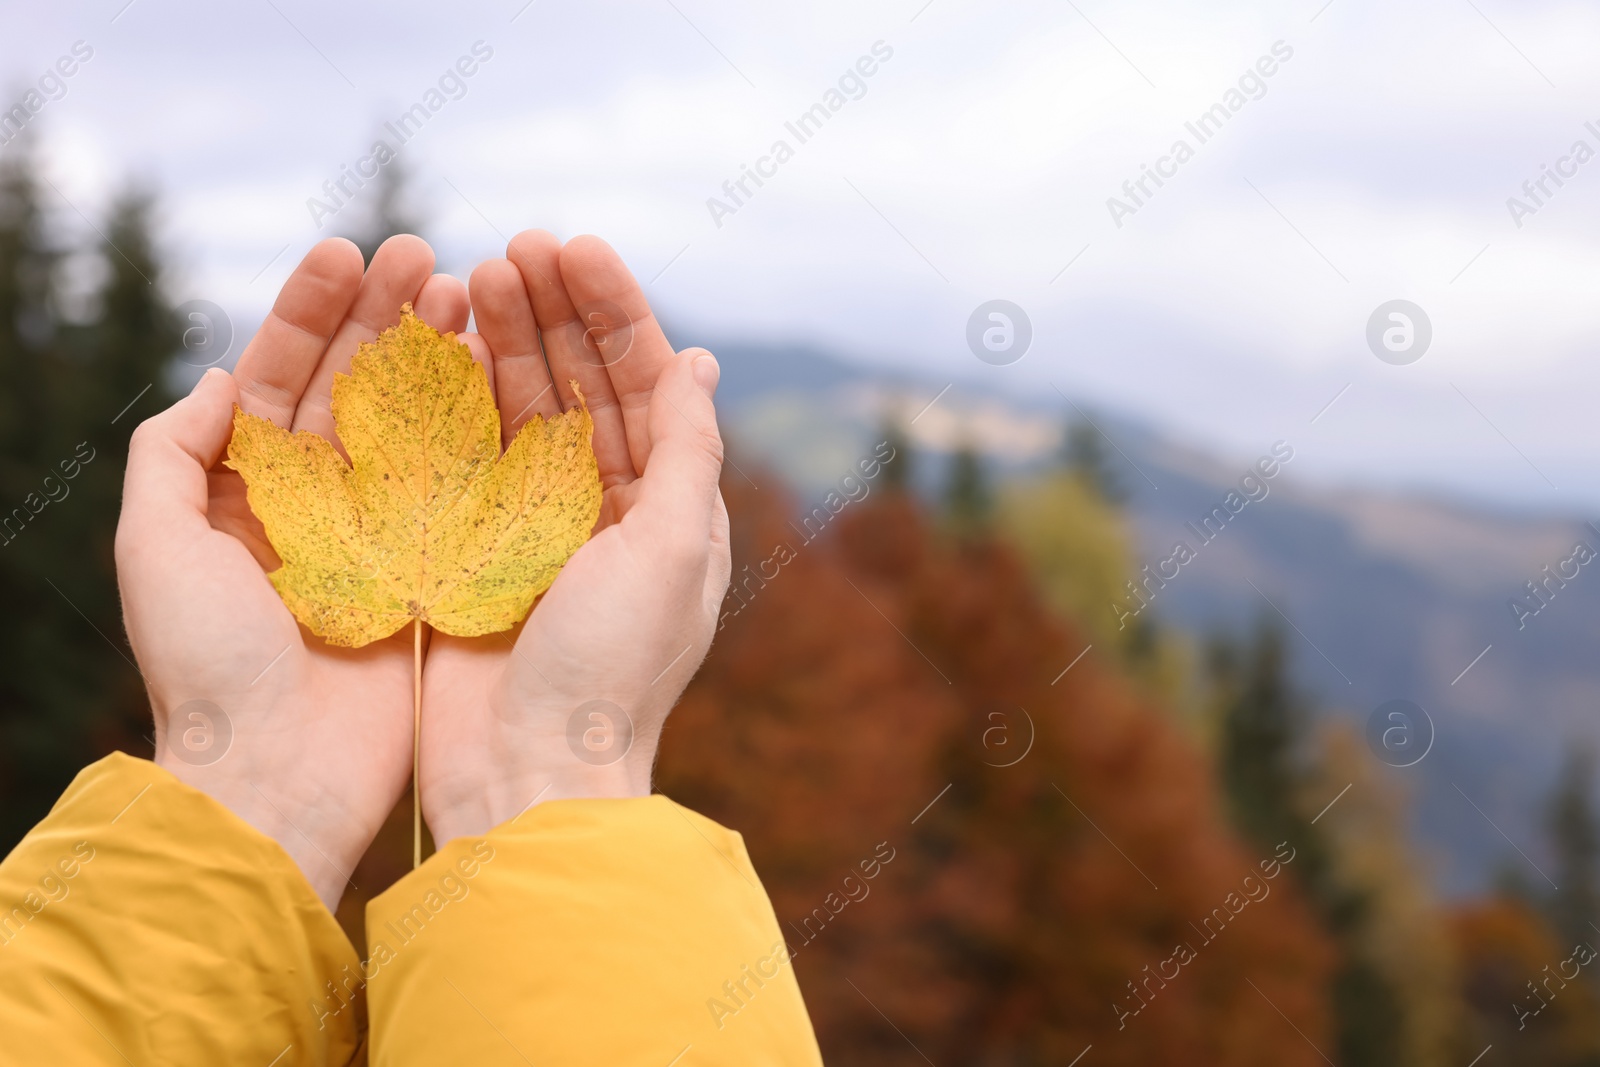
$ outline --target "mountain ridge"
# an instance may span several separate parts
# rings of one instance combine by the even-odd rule
[[[1291,630],[1294,679],[1326,713],[1363,723],[1387,699],[1410,699],[1428,711],[1437,740],[1421,764],[1389,772],[1412,797],[1411,829],[1438,888],[1449,895],[1480,892],[1509,864],[1535,885],[1547,880],[1542,822],[1546,788],[1568,743],[1600,744],[1600,732],[1582,711],[1600,702],[1600,665],[1589,652],[1600,640],[1600,581],[1586,564],[1550,575],[1580,542],[1600,547],[1600,532],[1578,516],[1540,513],[1435,492],[1320,485],[1299,476],[1291,458],[1274,477],[1256,479],[1269,489],[1202,543],[1194,526],[1254,469],[1255,459],[1226,459],[1172,439],[1146,422],[1051,393],[1021,397],[975,383],[884,371],[808,346],[725,341],[715,348],[725,369],[719,395],[733,452],[756,456],[804,495],[824,491],[871,445],[887,414],[904,423],[920,458],[916,484],[930,493],[939,481],[943,459],[960,443],[976,447],[1002,476],[1022,473],[1054,460],[1068,417],[1091,419],[1113,447],[1108,454],[1123,483],[1139,564],[1157,564],[1183,539],[1196,551],[1151,603],[1157,619],[1193,633],[1242,628],[1261,615],[1281,617]],[[1528,581],[1546,581],[1544,600],[1529,600]],[[1517,613],[1508,605],[1518,597],[1538,611]]]

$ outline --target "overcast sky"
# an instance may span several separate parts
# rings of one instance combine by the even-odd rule
[[[173,296],[215,300],[242,322],[255,322],[300,253],[361,210],[317,221],[307,201],[365,156],[381,126],[422,102],[462,57],[493,53],[431,102],[443,102],[399,152],[416,175],[443,268],[463,274],[523,226],[605,235],[634,266],[659,310],[693,334],[820,342],[851,358],[1048,395],[1051,385],[1225,454],[1251,459],[1280,437],[1296,444],[1296,475],[1326,481],[1429,486],[1551,511],[1600,512],[1600,434],[1596,434],[1600,161],[1572,156],[1575,141],[1600,151],[1600,67],[1592,61],[1600,11],[1576,4],[1431,0],[1400,6],[1353,0],[1151,5],[1089,0],[984,4],[954,0],[746,5],[690,0],[383,3],[244,0],[229,5],[115,0],[7,11],[5,108],[81,41],[94,52],[32,119],[59,194],[92,217],[129,175],[153,181],[163,195],[163,237],[184,266]],[[965,330],[974,307],[996,297],[1018,303],[1032,320],[1033,346],[1018,363],[990,367],[969,351]],[[1382,363],[1367,346],[1368,318],[1391,299],[1413,300],[1432,321],[1431,347],[1411,365]],[[740,201],[722,191],[781,140],[793,151]],[[804,143],[784,125],[830,99],[838,107]],[[1121,188],[1148,165],[1169,175],[1133,200]],[[1532,200],[1521,189],[1547,166],[1568,172]],[[1200,137],[1186,127],[1218,103],[1226,114]],[[1181,138],[1193,154],[1163,162]]]

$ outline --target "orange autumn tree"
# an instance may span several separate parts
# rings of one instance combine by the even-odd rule
[[[990,541],[952,543],[940,537],[910,499],[884,490],[847,508],[814,540],[788,521],[790,502],[731,479],[724,488],[733,517],[736,591],[711,656],[666,727],[658,776],[661,791],[743,832],[784,930],[829,1064],[1069,1063],[1092,1044],[1088,1065],[1316,1065],[1331,1048],[1326,1001],[1333,958],[1295,884],[1292,862],[1270,881],[1227,827],[1204,759],[1188,740],[1093,650],[1062,674],[1088,642],[1044,608],[1014,553]],[[1250,874],[1260,896],[1250,904],[1239,894]],[[1171,962],[1184,942],[1193,958]]]
[[[1469,1058],[1491,1044],[1511,1062],[1558,1067],[1587,1067],[1600,1060],[1600,1019],[1596,1016],[1597,996],[1592,981],[1562,979],[1562,963],[1573,956],[1573,946],[1565,944],[1527,904],[1508,897],[1493,897],[1461,906],[1450,916],[1449,924],[1461,962],[1462,993],[1468,1013],[1456,1054]],[[1568,977],[1579,968],[1566,967]]]

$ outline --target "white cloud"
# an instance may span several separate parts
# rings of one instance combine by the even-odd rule
[[[78,38],[93,42],[97,57],[41,119],[64,190],[89,210],[127,173],[156,178],[164,190],[174,245],[194,257],[184,283],[255,319],[296,257],[317,237],[303,201],[476,39],[491,43],[496,57],[405,151],[432,206],[432,227],[446,265],[463,270],[523,225],[605,233],[648,279],[683,252],[650,290],[674,320],[694,328],[818,339],[888,362],[1041,390],[1047,380],[1225,447],[1252,451],[1351,381],[1348,409],[1322,419],[1307,468],[1335,476],[1431,483],[1551,505],[1600,502],[1599,454],[1581,398],[1600,376],[1583,357],[1594,344],[1600,161],[1588,165],[1520,230],[1511,225],[1504,199],[1582,136],[1600,77],[1588,54],[1600,13],[1579,4],[1430,1],[1398,8],[1312,0],[1266,11],[1253,4],[986,4],[948,0],[758,8],[647,0],[574,6],[516,1],[456,5],[281,2],[291,27],[269,7],[191,11],[143,0],[110,22],[121,0],[94,13],[35,5],[13,17],[12,74],[27,79]],[[880,39],[895,51],[853,99],[719,230],[704,204]],[[1281,39],[1295,51],[1253,99],[1119,230],[1104,204]],[[1011,369],[976,365],[961,337],[970,308],[997,295],[1020,302],[1035,318],[1035,351]],[[1419,302],[1435,320],[1434,350],[1409,369],[1382,366],[1364,349],[1363,324],[1376,304],[1399,295]],[[1513,448],[1563,476],[1550,493]],[[1495,408],[1498,431],[1462,402],[1456,387]],[[291,250],[256,282],[250,280],[286,242]]]

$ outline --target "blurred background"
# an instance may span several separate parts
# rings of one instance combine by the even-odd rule
[[[460,276],[525,226],[606,236],[632,265],[674,342],[718,353],[736,567],[716,646],[667,727],[658,788],[743,833],[784,928],[830,1064],[1600,1064],[1600,831],[1593,800],[1600,633],[1600,442],[1593,433],[1600,130],[1592,5],[1446,0],[1389,9],[1351,0],[1183,5],[922,0],[752,8],[695,0],[346,4],[113,0],[9,11],[0,87],[0,626],[0,849],[16,843],[84,764],[114,749],[150,756],[148,708],[121,626],[110,553],[128,434],[213,365],[230,367],[295,262],[319,238],[419,232]],[[409,801],[354,876],[340,918],[360,944],[362,903],[407,869]]]

